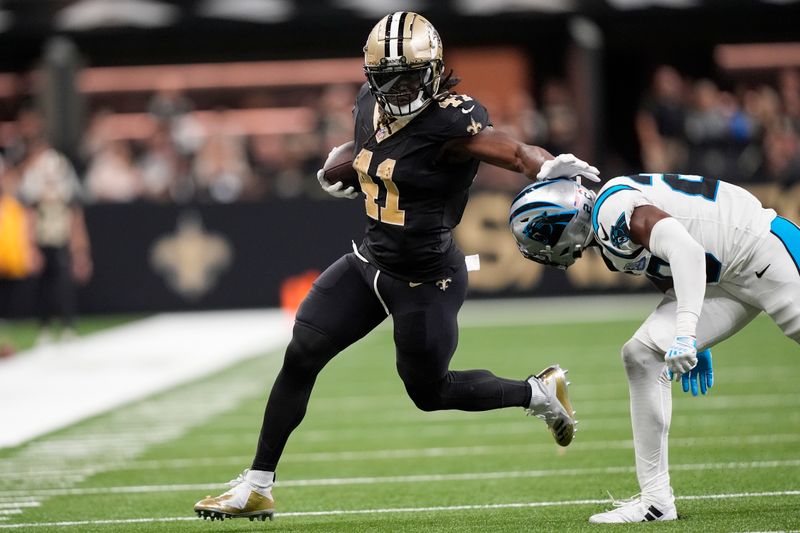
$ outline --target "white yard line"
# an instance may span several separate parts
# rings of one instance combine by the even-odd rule
[[[511,479],[622,474],[627,474],[635,472],[634,466],[603,467],[487,472],[475,472],[452,474],[429,474],[398,476],[372,476],[362,477],[309,479],[278,481],[275,486],[284,488],[357,485],[402,484],[460,481],[474,481],[494,479]],[[0,500],[25,497],[80,496],[98,494],[126,494],[214,490],[224,487],[223,483],[196,483],[188,484],[64,488],[17,490],[0,491]],[[671,465],[671,471],[738,470],[786,468],[800,467],[800,459],[786,460],[712,463],[699,463]]]
[[[462,505],[415,507],[363,509],[342,509],[314,511],[275,513],[276,518],[296,518],[326,516],[425,513],[511,509],[541,508],[552,507],[592,505],[602,505],[610,502],[605,499],[580,499],[578,500],[565,500],[530,502],[517,502],[479,505],[466,504]],[[164,523],[200,520],[196,517],[182,517],[144,518],[105,520],[63,521],[59,522],[4,524],[0,525],[0,529],[13,529],[47,527],[66,527],[96,525],[117,525],[151,523]],[[676,496],[676,500],[720,500],[735,499],[789,497],[800,496],[800,490],[787,490],[783,491]]]
[[[295,463],[356,461],[360,462],[372,460],[437,458],[442,457],[463,457],[552,452],[555,446],[550,443],[536,444],[490,445],[451,447],[434,447],[380,450],[362,450],[327,452],[288,453],[281,458],[282,463]],[[0,464],[0,476],[6,479],[20,479],[40,476],[60,479],[80,476],[84,477],[98,472],[119,471],[134,471],[191,468],[215,466],[242,466],[250,462],[253,458],[249,456],[233,456],[153,460],[101,462],[70,470],[33,468],[29,470],[12,470],[14,465],[7,465],[5,470]],[[684,447],[712,446],[718,449],[752,445],[761,447],[772,444],[800,443],[800,434],[791,434],[742,435],[703,437],[672,438],[669,445],[672,449]],[[579,451],[622,449],[633,449],[633,441],[629,439],[581,442]]]
[[[0,447],[16,446],[33,438],[136,400],[219,371],[243,359],[275,349],[287,341],[290,333],[289,322],[280,310],[169,314],[156,316],[68,342],[39,348],[0,361],[0,420],[4,428],[0,435]]]

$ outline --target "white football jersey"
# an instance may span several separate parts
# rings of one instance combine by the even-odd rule
[[[599,192],[592,214],[593,231],[605,257],[616,270],[639,275],[644,274],[655,279],[671,278],[670,266],[662,259],[654,256],[642,246],[630,240],[630,217],[635,208],[644,205],[653,205],[679,221],[706,251],[708,283],[715,283],[736,273],[740,264],[750,257],[756,244],[770,231],[770,223],[776,216],[775,210],[763,208],[759,200],[743,188],[719,180],[693,175],[669,174],[640,174],[617,177],[607,182]]]

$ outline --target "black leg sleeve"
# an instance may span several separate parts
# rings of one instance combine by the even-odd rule
[[[287,348],[283,366],[275,381],[266,407],[255,458],[251,469],[274,471],[290,434],[300,423],[305,415],[310,395],[318,374],[329,360],[335,356],[338,350],[326,336],[303,324],[296,322],[292,341]]]

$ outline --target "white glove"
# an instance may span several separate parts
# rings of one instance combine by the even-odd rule
[[[548,180],[560,178],[574,178],[580,176],[585,177],[591,181],[596,182],[600,181],[598,169],[579,159],[572,154],[567,153],[565,154],[560,154],[554,159],[545,162],[536,176],[538,180]]]
[[[359,195],[352,185],[343,189],[343,183],[339,181],[333,184],[328,183],[324,178],[324,169],[319,169],[317,173],[317,178],[322,189],[333,197],[340,198],[356,199]]]
[[[686,374],[697,365],[698,359],[697,360],[696,340],[694,337],[686,336],[677,336],[674,340],[672,345],[665,354],[665,361],[667,365],[668,373],[670,380],[674,377],[678,378],[681,374]]]

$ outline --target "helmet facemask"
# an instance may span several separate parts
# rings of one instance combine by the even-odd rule
[[[421,110],[437,93],[441,77],[441,66],[438,62],[432,61],[422,65],[410,67],[405,66],[397,67],[365,67],[365,72],[372,92],[385,112],[393,116],[404,116],[411,115]]]

